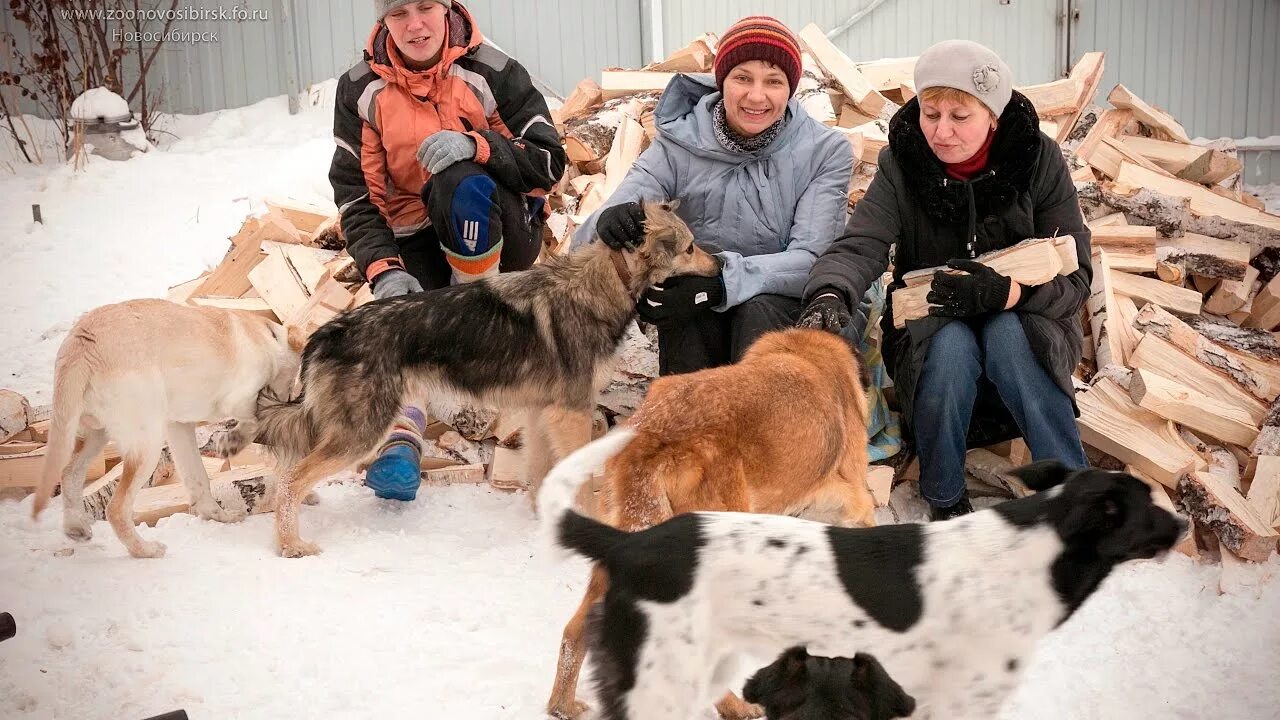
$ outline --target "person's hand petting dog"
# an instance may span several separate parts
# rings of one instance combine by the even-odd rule
[[[946,266],[966,274],[952,274],[941,270],[934,273],[931,289],[926,298],[931,305],[928,313],[933,316],[960,318],[998,312],[1013,307],[1021,297],[1021,286],[982,263],[967,259],[952,259]]]
[[[614,250],[633,250],[644,242],[645,214],[639,202],[627,202],[608,207],[601,211],[596,227],[597,233],[602,241]]]
[[[797,322],[797,327],[819,329],[838,334],[851,322],[852,316],[843,297],[839,293],[827,292],[821,294],[808,304]]]
[[[692,316],[697,313],[716,307],[724,301],[725,290],[721,274],[709,277],[692,275],[672,276],[661,283],[648,288],[637,303],[637,311],[640,318],[649,323],[659,326]]]

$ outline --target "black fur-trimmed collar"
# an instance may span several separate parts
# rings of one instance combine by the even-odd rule
[[[978,216],[986,215],[1013,202],[1019,193],[1028,191],[1041,146],[1038,117],[1032,102],[1015,90],[1000,119],[991,149],[987,171],[972,181]],[[930,149],[919,126],[919,98],[913,98],[892,117],[888,135],[890,147],[911,191],[929,216],[946,223],[968,223],[967,195],[962,183],[946,177],[943,166]]]

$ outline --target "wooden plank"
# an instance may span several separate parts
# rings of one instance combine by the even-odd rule
[[[479,484],[486,482],[486,473],[485,466],[481,464],[467,464],[423,471],[423,485]]]
[[[352,307],[354,296],[341,284],[326,273],[315,291],[297,311],[294,315],[287,319],[286,324],[302,331],[304,337],[308,337],[321,326],[341,313]]]
[[[1225,442],[1243,446],[1251,444],[1258,435],[1259,429],[1246,412],[1229,405],[1217,403],[1210,397],[1149,370],[1135,369],[1132,375],[1129,394],[1134,403],[1162,417]]]
[[[1264,563],[1276,549],[1280,538],[1274,529],[1263,520],[1239,492],[1220,477],[1206,472],[1196,472],[1185,475],[1179,484],[1181,495],[1181,505],[1193,519],[1214,531],[1223,546],[1242,558]]]
[[[910,85],[914,82],[914,70],[918,57],[907,57],[905,58],[886,58],[873,61],[856,63],[856,67],[859,72],[873,88],[882,93],[899,89],[904,83]]]
[[[1246,343],[1259,331],[1223,328],[1215,340],[1156,305],[1148,305],[1139,312],[1134,324],[1143,332],[1157,335],[1204,366],[1216,370],[1258,399],[1267,402],[1273,401],[1280,393],[1280,358],[1268,357],[1248,351]],[[1218,327],[1203,323],[1206,330]]]
[[[248,276],[250,271],[266,258],[260,250],[264,233],[255,232],[237,241],[233,241],[232,247],[222,261],[195,290],[191,295],[230,297],[239,297],[252,288]]]
[[[1076,112],[1079,108],[1080,97],[1084,91],[1083,82],[1080,78],[1069,77],[1050,82],[1016,88],[1032,102],[1040,118],[1048,118]]]
[[[888,101],[872,85],[849,58],[827,38],[821,27],[814,23],[809,23],[799,34],[799,38],[808,51],[831,79],[840,87],[846,98],[862,112],[873,117],[877,117]]]
[[[1059,130],[1055,138],[1059,143],[1063,143],[1071,133],[1084,110],[1091,102],[1096,92],[1105,70],[1104,53],[1100,52],[1086,52],[1069,72],[1069,79],[1080,81],[1082,89],[1077,102],[1077,109],[1065,116],[1060,125]]]
[[[198,288],[206,281],[210,273],[205,271],[198,277],[194,279],[169,288],[166,295],[166,299],[176,303],[183,304],[187,302],[195,293]]]
[[[1156,251],[1159,234],[1157,228],[1146,226],[1111,225],[1091,228],[1092,235],[1091,246],[1093,250],[1107,250],[1111,269],[1126,272],[1155,272],[1157,263]]]
[[[1212,398],[1215,403],[1237,407],[1245,411],[1255,426],[1260,426],[1267,415],[1267,405],[1250,394],[1228,377],[1200,363],[1192,357],[1157,335],[1147,332],[1139,343],[1129,362],[1131,368],[1150,370],[1176,379],[1188,387]]]
[[[327,208],[297,201],[291,198],[272,197],[266,199],[265,203],[269,210],[278,213],[289,222],[299,234],[310,237],[324,224],[338,214],[337,208]]]
[[[1077,423],[1083,442],[1140,469],[1167,487],[1175,487],[1180,476],[1197,468],[1206,467],[1207,463],[1182,441],[1172,423],[1134,404],[1123,390],[1111,380],[1104,378],[1096,383],[1089,391],[1077,394],[1076,399],[1081,413]]]
[[[39,449],[23,453],[0,455],[0,489],[12,488],[35,489],[39,484],[45,461],[46,446]],[[99,479],[107,472],[105,454],[101,454],[89,464],[86,476],[87,483]]]
[[[1280,529],[1280,456],[1259,456],[1257,460],[1255,473],[1246,500],[1266,526]]]
[[[601,73],[600,87],[603,99],[608,100],[641,92],[660,92],[664,90],[676,73],[666,72],[632,71],[618,70],[606,70]]]
[[[1152,172],[1170,177],[1174,176],[1140,155],[1131,151],[1115,138],[1104,136],[1094,148],[1086,154],[1077,153],[1080,158],[1109,178],[1117,177],[1121,163],[1126,161],[1140,166]]]
[[[1191,142],[1184,129],[1171,115],[1151,106],[1128,90],[1123,84],[1117,84],[1108,97],[1108,101],[1117,108],[1132,110],[1135,118],[1152,129],[1159,130],[1169,135],[1172,139],[1182,143],[1190,144]]]
[[[1202,296],[1194,290],[1179,287],[1154,279],[1123,272],[1111,271],[1111,281],[1114,292],[1133,298],[1138,301],[1151,302],[1176,312],[1194,315],[1200,312],[1202,304]]]
[[[192,305],[247,312],[262,316],[274,322],[279,322],[279,319],[270,305],[263,298],[217,298],[195,297],[190,300]]]
[[[1146,188],[1165,195],[1190,199],[1190,208],[1193,213],[1202,216],[1218,216],[1228,220],[1257,225],[1274,230],[1280,230],[1280,216],[1271,215],[1244,204],[1220,196],[1201,185],[1176,178],[1165,177],[1124,161],[1116,181],[1137,188]]]
[[[282,253],[275,252],[267,254],[265,258],[249,272],[248,278],[252,287],[258,292],[280,318],[291,318],[306,305],[308,298],[306,290],[302,287],[289,262]]]

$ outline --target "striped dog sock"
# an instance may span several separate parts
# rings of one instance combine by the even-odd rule
[[[365,483],[381,498],[409,501],[414,499],[421,482],[420,467],[426,424],[425,412],[415,407],[405,406],[395,420],[387,439],[379,451],[379,456],[366,470]]]

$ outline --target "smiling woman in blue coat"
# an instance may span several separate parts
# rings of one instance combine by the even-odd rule
[[[655,112],[657,136],[605,204],[575,232],[575,248],[598,238],[616,248],[638,245],[644,229],[638,201],[679,200],[678,214],[689,224],[698,245],[717,256],[723,269],[717,277],[676,277],[650,289],[637,305],[641,318],[658,327],[659,369],[662,375],[693,371],[736,361],[760,334],[794,325],[801,310],[801,298],[811,267],[844,227],[853,157],[851,147],[842,135],[808,116],[794,96],[801,73],[801,51],[795,37],[780,21],[756,15],[739,21],[722,36],[712,75],[676,75],[666,88]]]

